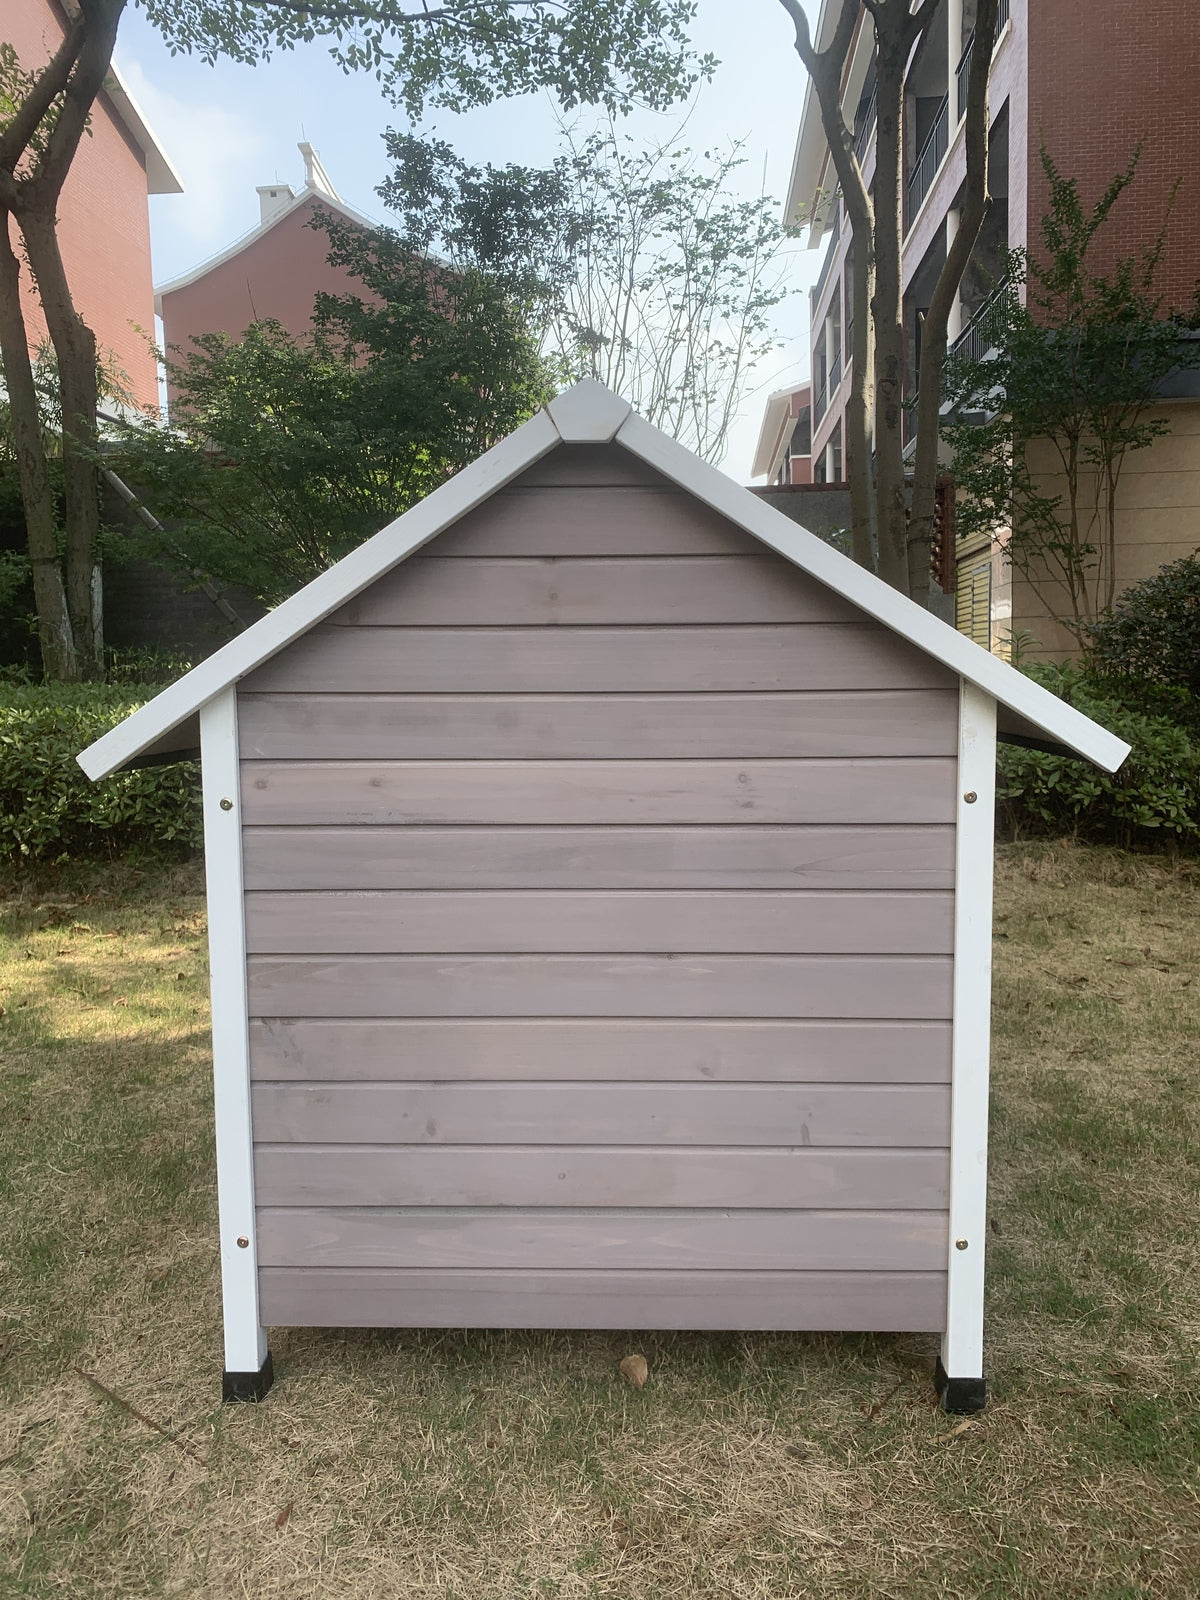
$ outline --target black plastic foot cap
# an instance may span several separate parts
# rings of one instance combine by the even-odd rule
[[[983,1376],[971,1378],[953,1378],[948,1376],[939,1357],[935,1370],[935,1385],[943,1410],[952,1415],[968,1415],[982,1411],[986,1406],[986,1380]]]
[[[272,1357],[269,1350],[260,1369],[246,1372],[224,1371],[222,1381],[222,1398],[224,1402],[250,1401],[257,1402],[263,1399],[271,1387],[274,1377]]]

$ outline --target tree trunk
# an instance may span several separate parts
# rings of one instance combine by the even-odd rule
[[[907,545],[907,586],[911,598],[925,604],[929,591],[936,482],[939,468],[938,456],[943,366],[947,350],[949,316],[990,202],[987,184],[990,115],[988,89],[998,0],[978,0],[974,46],[969,73],[967,106],[965,117],[966,175],[960,221],[934,289],[923,325],[921,375],[917,412],[917,437],[912,506]]]
[[[9,214],[0,208],[0,359],[3,365],[32,572],[43,671],[48,680],[76,681],[80,675],[69,611],[58,558],[53,493],[20,298],[19,262],[11,243]]]
[[[63,562],[67,602],[82,678],[103,679],[104,657],[101,618],[93,599],[99,559],[100,503],[97,420],[98,396],[96,339],[73,305],[60,253],[53,214],[47,219],[38,204],[20,214],[21,228],[57,362],[61,399],[66,538]]]
[[[875,394],[876,499],[879,547],[879,575],[896,588],[908,593],[903,416],[904,342],[901,269],[903,88],[912,37],[909,26],[885,31],[881,23],[877,27],[877,121],[874,187],[875,285],[871,311],[875,334]]]

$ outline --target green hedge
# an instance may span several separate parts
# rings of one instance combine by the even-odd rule
[[[160,685],[0,685],[0,861],[60,861],[78,857],[110,857],[133,852],[165,852],[182,857],[202,848],[199,763],[184,763],[119,774],[93,785],[76,762],[76,754],[160,691]]]
[[[1089,763],[1002,744],[1000,749],[997,798],[1001,830],[1012,838],[1030,834],[1066,835],[1127,848],[1176,844],[1192,850],[1200,846],[1200,740],[1174,719],[1131,707],[1125,688],[1079,667],[1041,664],[1025,669],[1034,678],[1131,745],[1131,753],[1117,773],[1110,775]]]

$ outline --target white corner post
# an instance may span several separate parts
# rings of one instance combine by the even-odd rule
[[[204,830],[209,936],[216,1149],[224,1330],[223,1397],[228,1400],[261,1398],[271,1383],[270,1359],[259,1310],[250,1092],[240,784],[236,689],[231,685],[200,707]]]
[[[955,1413],[982,1409],[986,1396],[983,1362],[984,1265],[985,1261],[996,747],[996,700],[973,684],[960,679],[960,696],[956,847],[951,1138],[947,1318],[936,1382],[944,1408]]]

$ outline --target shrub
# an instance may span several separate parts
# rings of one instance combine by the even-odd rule
[[[1131,745],[1131,753],[1117,773],[1108,774],[1084,761],[1008,745],[1000,748],[997,797],[1000,826],[1010,836],[1041,833],[1064,834],[1125,847],[1159,845],[1171,841],[1194,849],[1200,842],[1200,740],[1169,717],[1151,715],[1124,700],[1112,683],[1081,667],[1041,664],[1028,669],[1030,675]]]
[[[1140,709],[1169,716],[1200,734],[1200,559],[1195,554],[1164,566],[1156,574],[1127,590],[1089,630],[1088,664],[1096,674],[1111,680],[1119,697]]]
[[[77,764],[75,755],[158,692],[158,686],[54,685],[0,687],[0,861],[58,861],[81,857],[109,857],[130,851],[165,852],[177,856],[194,853],[203,843],[198,762],[182,763],[122,773],[94,785]]]

